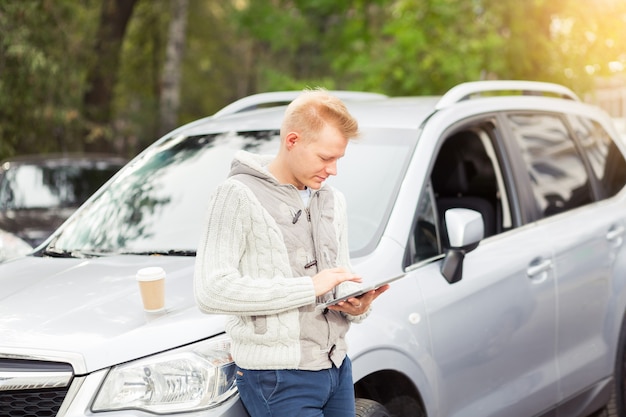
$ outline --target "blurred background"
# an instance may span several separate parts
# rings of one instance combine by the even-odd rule
[[[586,100],[602,106],[621,124],[626,114],[626,0],[613,0],[0,0],[0,160],[18,155],[36,153],[102,152],[130,158],[176,126],[211,114],[236,99],[253,93],[321,86],[331,89],[364,90],[393,95],[441,94],[459,82],[484,79],[522,79],[557,82],[568,86]]]

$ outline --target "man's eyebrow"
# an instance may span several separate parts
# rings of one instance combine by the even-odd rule
[[[318,155],[323,159],[337,159],[342,158],[345,154],[346,153],[342,153],[341,155],[328,154],[320,153]]]

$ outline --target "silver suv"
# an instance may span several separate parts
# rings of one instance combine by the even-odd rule
[[[353,325],[347,339],[353,367],[358,416],[495,417],[625,415],[626,220],[626,149],[606,114],[579,101],[575,94],[562,86],[537,82],[490,81],[460,84],[441,97],[390,98],[376,94],[339,92],[361,124],[362,136],[350,144],[331,184],[345,193],[349,209],[350,246],[354,268],[370,282],[408,272],[375,302],[372,314],[363,324]],[[201,314],[193,301],[192,282],[195,252],[209,195],[225,177],[237,149],[274,154],[284,107],[298,92],[284,92],[251,96],[209,117],[181,127],[154,143],[120,171],[29,257],[0,265],[0,409],[5,416],[136,417],[154,414],[188,417],[246,417],[238,398],[223,316]],[[144,313],[135,277],[136,270],[149,266],[162,266],[166,272],[166,311],[159,313]]]

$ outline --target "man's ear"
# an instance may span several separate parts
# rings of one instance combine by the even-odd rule
[[[295,145],[296,143],[300,141],[300,137],[299,137],[298,133],[292,131],[287,134],[285,138],[287,149],[291,150]]]

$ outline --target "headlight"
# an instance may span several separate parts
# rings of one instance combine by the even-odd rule
[[[163,413],[186,412],[204,409],[214,406],[224,401],[236,392],[235,379],[235,365],[230,354],[230,340],[222,336],[115,367],[110,370],[97,394],[92,407],[93,412],[127,409],[138,409],[158,414]]]

